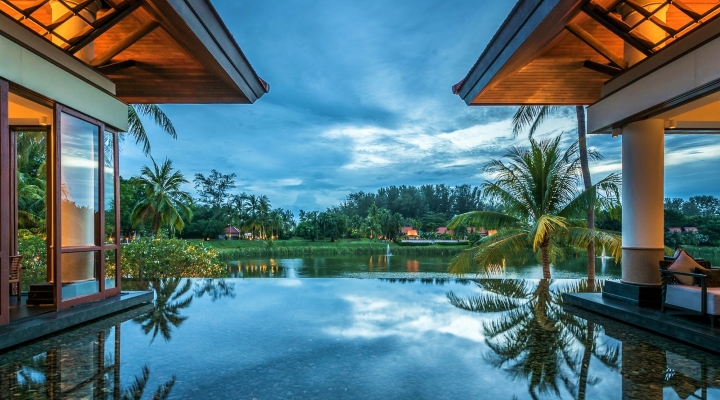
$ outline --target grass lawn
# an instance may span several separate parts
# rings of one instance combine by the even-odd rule
[[[337,247],[350,248],[374,246],[385,246],[388,244],[395,247],[394,243],[371,241],[368,239],[340,239],[336,242],[331,242],[328,240],[314,242],[310,240],[297,238],[286,240],[277,240],[273,243],[273,247],[324,247],[333,246]],[[264,248],[268,246],[262,241],[236,240],[213,240],[205,241],[198,239],[190,239],[189,242],[194,243],[198,243],[202,242],[207,246],[218,249],[235,249]]]

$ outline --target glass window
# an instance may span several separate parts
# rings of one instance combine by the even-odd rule
[[[83,296],[99,292],[99,282],[96,278],[96,266],[99,259],[99,252],[95,251],[88,252],[78,252],[64,253],[61,255],[62,259],[62,300],[76,297]]]
[[[117,250],[105,250],[105,289],[111,289],[117,287],[116,282]]]
[[[61,117],[61,157],[60,161],[61,187],[61,247],[96,245],[96,214],[99,210],[98,203],[98,153],[99,127],[67,114],[63,113]]]
[[[105,226],[105,234],[104,236],[106,244],[113,244],[117,243],[118,236],[115,225],[116,221],[115,216],[116,205],[115,192],[114,146],[115,140],[115,133],[105,131],[104,136],[104,194]]]

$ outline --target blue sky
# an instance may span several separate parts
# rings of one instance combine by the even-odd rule
[[[350,192],[371,192],[388,185],[463,184],[479,185],[484,179],[479,168],[491,158],[499,158],[510,145],[527,145],[526,137],[511,139],[510,122],[514,107],[469,107],[450,91],[452,85],[463,79],[515,3],[508,0],[490,2],[421,0],[363,1],[312,0],[292,2],[277,0],[213,0],[212,2],[258,74],[271,85],[271,91],[252,105],[162,105],[178,130],[178,140],[173,140],[148,123],[153,157],[159,161],[166,157],[191,181],[196,173],[208,174],[213,168],[223,173],[237,173],[237,193],[267,194],[274,206],[297,210],[321,210],[340,203]],[[680,197],[720,193],[714,180],[720,141],[713,136],[668,136],[666,140],[666,197]],[[594,134],[587,142],[605,156],[604,160],[592,165],[593,181],[620,170],[621,140]],[[573,109],[567,109],[549,120],[540,130],[541,135],[556,135],[564,131],[567,142],[576,137]],[[138,174],[142,165],[151,163],[129,139],[122,145],[121,172],[123,178]],[[194,194],[192,183],[184,188]]]

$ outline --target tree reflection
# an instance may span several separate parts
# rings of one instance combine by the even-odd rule
[[[475,282],[483,290],[480,295],[464,298],[458,297],[451,291],[446,294],[451,304],[463,310],[481,313],[501,313],[501,315],[483,324],[483,332],[492,353],[485,356],[495,368],[503,368],[514,380],[519,378],[527,380],[530,397],[537,398],[541,395],[559,397],[563,388],[579,399],[584,398],[586,386],[598,383],[601,378],[590,375],[588,370],[591,356],[595,356],[600,361],[613,369],[619,369],[619,347],[603,347],[597,343],[601,329],[584,320],[563,312],[561,296],[562,292],[577,292],[587,288],[586,282],[567,285],[562,290],[552,289],[550,280],[541,280],[537,283],[523,280],[502,280],[488,279]]]
[[[196,280],[194,292],[196,297],[201,298],[207,293],[212,302],[225,297],[234,298],[236,297],[235,290],[235,284],[227,281],[224,279],[209,279]]]
[[[172,327],[178,328],[188,317],[180,315],[180,310],[187,308],[193,300],[193,296],[185,297],[192,287],[192,281],[179,278],[165,278],[150,282],[150,287],[155,293],[155,301],[153,307],[147,312],[133,319],[133,321],[140,324],[143,331],[146,334],[153,332],[151,344],[159,333],[167,343],[171,338]]]
[[[142,399],[150,374],[149,367],[145,364],[142,368],[142,373],[141,377],[135,376],[135,380],[131,386],[125,389],[121,397],[122,400],[138,400]],[[160,384],[151,398],[154,400],[162,400],[167,399],[173,386],[174,386],[176,379],[176,375],[172,375],[171,379],[161,385]]]
[[[172,338],[172,328],[179,328],[188,317],[181,314],[181,310],[189,307],[195,297],[200,298],[206,295],[213,301],[227,297],[235,299],[235,284],[224,279],[204,279],[194,280],[178,278],[163,278],[149,282],[149,288],[155,292],[155,300],[152,308],[145,313],[132,319],[139,324],[146,335],[152,332],[151,344],[158,334],[167,342]]]

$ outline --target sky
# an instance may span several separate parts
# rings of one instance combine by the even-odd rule
[[[530,145],[525,134],[512,139],[510,123],[515,107],[468,107],[450,87],[464,78],[515,3],[510,0],[477,3],[471,0],[439,1],[435,0],[349,1],[325,0],[288,1],[211,0],[258,75],[270,84],[270,91],[252,105],[160,105],[176,126],[178,139],[174,140],[146,120],[154,158],[159,164],[166,156],[190,182],[183,189],[196,196],[192,181],[196,173],[208,175],[213,168],[224,174],[237,173],[235,192],[269,196],[272,206],[293,210],[322,210],[339,204],[350,192],[374,192],[389,185],[460,184],[480,185],[486,178],[481,171],[483,163],[502,157],[508,147]],[[720,195],[720,188],[714,179],[720,147],[720,140],[710,135],[666,136],[665,197],[688,197],[695,195]],[[621,172],[621,140],[607,135],[589,135],[587,144],[605,157],[590,166],[593,182],[613,172]],[[557,111],[538,131],[540,138],[562,134],[567,145],[577,137],[574,107]],[[121,175],[126,178],[139,174],[141,167],[152,163],[129,138],[121,145]]]

